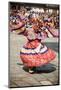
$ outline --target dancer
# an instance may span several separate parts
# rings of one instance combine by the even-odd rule
[[[42,66],[48,63],[53,60],[55,60],[53,59],[57,56],[56,55],[54,51],[43,44],[42,45],[42,40],[46,38],[47,36],[47,35],[44,31],[40,31],[39,35],[37,31],[36,33],[35,30],[33,28],[29,29],[28,27],[27,32],[27,36],[26,36],[28,40],[27,44],[22,47],[24,48],[21,48],[20,53],[20,57],[23,62],[24,66],[28,68],[30,73],[33,73],[32,68],[35,67]]]

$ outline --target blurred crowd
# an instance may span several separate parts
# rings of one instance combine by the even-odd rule
[[[45,12],[43,9],[42,7],[42,9],[38,8],[31,7],[33,8],[25,7],[21,7],[20,10],[15,10],[17,9],[11,10],[10,9],[9,20],[9,27],[10,31],[13,31],[18,29],[18,28],[22,29],[20,31],[20,33],[27,29],[29,29],[30,31],[31,28],[37,33],[41,31],[45,31],[49,30],[51,34],[55,35],[53,36],[58,36],[59,26],[59,12],[54,13],[53,9],[50,11],[48,11],[48,8]]]

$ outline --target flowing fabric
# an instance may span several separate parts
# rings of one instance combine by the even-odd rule
[[[55,52],[51,49],[46,47],[45,45],[41,45],[41,43],[37,40],[34,40],[30,41],[22,48],[20,52],[20,56],[25,66],[30,67],[34,67],[41,66],[45,64],[46,64],[52,60],[54,60],[55,56],[56,56]]]

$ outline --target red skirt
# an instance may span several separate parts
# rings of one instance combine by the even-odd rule
[[[54,59],[56,56],[55,52],[52,49],[48,48],[45,45],[41,47],[41,44],[39,42],[35,40],[35,41],[32,41],[32,44],[31,44],[31,42],[29,42],[21,49],[21,51],[20,51],[20,57],[24,65],[28,67],[37,67],[37,66],[41,66],[46,64],[55,59]],[[37,42],[35,45],[35,42]],[[30,44],[31,44],[31,45]],[[32,45],[33,44],[33,45]]]

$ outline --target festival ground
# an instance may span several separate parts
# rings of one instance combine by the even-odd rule
[[[9,46],[10,50],[9,65],[10,69],[8,70],[10,71],[9,74],[10,80],[9,87],[21,87],[25,86],[23,87],[28,86],[35,86],[50,85],[58,85],[59,84],[59,80],[57,79],[59,79],[59,75],[58,72],[59,72],[58,68],[59,64],[58,66],[59,61],[57,60],[59,60],[58,53],[58,39],[57,38],[53,38],[45,39],[44,42],[46,45],[54,50],[55,50],[56,54],[56,56],[55,60],[54,60],[47,65],[41,68],[40,66],[40,68],[36,68],[36,69],[35,73],[31,74],[25,70],[24,70],[22,61],[20,59],[20,49],[24,44],[25,42],[26,44],[26,38],[25,37],[21,35],[17,35],[16,33],[11,33],[10,31],[10,45]]]

